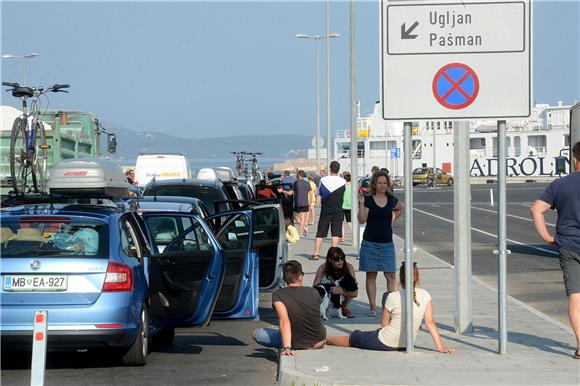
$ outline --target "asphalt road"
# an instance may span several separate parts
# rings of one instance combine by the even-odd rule
[[[149,356],[147,365],[143,367],[125,367],[110,359],[105,352],[68,353],[49,352],[47,356],[46,385],[201,385],[275,385],[278,358],[275,351],[258,347],[251,337],[251,331],[258,327],[269,326],[276,321],[275,313],[271,307],[271,293],[261,293],[260,312],[261,321],[245,320],[222,320],[214,321],[206,328],[182,328],[177,330],[174,344],[163,348],[153,347]],[[0,385],[30,385],[30,354],[2,351]]]
[[[508,294],[568,326],[567,302],[556,248],[544,244],[535,231],[529,212],[530,205],[545,189],[547,183],[507,184],[507,247],[512,253],[507,256],[508,286]],[[414,192],[414,244],[453,265],[453,187],[429,188],[415,187]],[[486,283],[497,288],[498,258],[492,251],[496,249],[497,239],[497,199],[496,184],[471,185],[472,261],[472,273]],[[549,210],[546,217],[551,232],[555,232],[556,213]],[[394,232],[404,238],[404,220],[396,224]],[[394,193],[400,200],[404,200],[404,190],[398,190]],[[490,202],[490,189],[493,189],[494,205]]]

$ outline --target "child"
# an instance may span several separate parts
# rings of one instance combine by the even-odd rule
[[[288,243],[296,243],[299,239],[299,234],[297,229],[292,225],[292,221],[289,217],[285,217],[286,235],[286,239]]]

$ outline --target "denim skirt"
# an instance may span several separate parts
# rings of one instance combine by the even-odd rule
[[[396,272],[396,258],[394,244],[393,242],[387,243],[380,243],[363,240],[361,244],[359,266],[359,271],[370,272]]]

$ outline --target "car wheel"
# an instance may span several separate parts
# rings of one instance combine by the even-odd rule
[[[153,336],[153,343],[157,346],[163,347],[164,346],[171,346],[173,343],[175,335],[175,328],[171,327],[165,327],[167,328],[162,328],[158,333]]]
[[[454,183],[453,179],[451,177],[449,180],[448,178],[447,184],[448,186],[452,186]]]
[[[140,324],[135,341],[122,358],[122,363],[129,366],[142,366],[146,364],[149,345],[149,315],[146,307],[143,303],[140,320]]]

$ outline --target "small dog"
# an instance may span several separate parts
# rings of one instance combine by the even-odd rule
[[[341,305],[344,300],[344,296],[337,294],[332,294],[330,289],[333,287],[338,287],[340,281],[338,280],[333,283],[320,284],[315,287],[318,291],[322,299],[322,302],[320,306],[320,310],[321,316],[323,320],[329,320],[332,316],[332,310],[335,309],[337,310],[337,315],[339,319],[344,319],[347,317],[342,314],[342,309]]]

